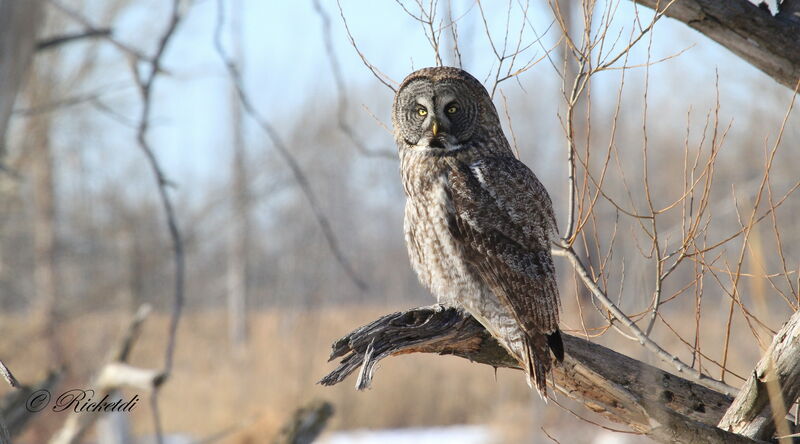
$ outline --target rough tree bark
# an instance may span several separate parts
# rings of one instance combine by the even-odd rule
[[[787,410],[800,395],[800,311],[797,311],[775,336],[772,343],[743,386],[739,394],[720,422],[719,427],[747,437],[764,440],[770,438],[775,432],[778,419],[772,420],[773,416],[780,418],[785,417]],[[772,415],[773,410],[781,410],[777,415]]]
[[[747,0],[679,0],[671,3],[667,0],[632,0],[636,3],[655,9],[662,10],[669,5],[665,12],[667,16],[682,22],[720,44],[788,88],[794,90],[800,78],[800,0],[783,0],[778,13],[774,17],[768,9],[759,7]]]

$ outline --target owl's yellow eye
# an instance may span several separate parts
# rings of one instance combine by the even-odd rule
[[[428,112],[427,111],[425,108],[418,108],[418,110],[417,111],[420,116],[426,116]]]
[[[446,110],[447,113],[450,114],[455,114],[458,110],[457,106],[453,105],[450,105]]]

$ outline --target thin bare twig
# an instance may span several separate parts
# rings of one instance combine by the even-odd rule
[[[626,315],[613,303],[591,278],[585,266],[572,248],[565,244],[559,249],[554,249],[553,253],[567,258],[587,288],[611,313],[618,320],[632,333],[639,342],[663,361],[670,364],[679,372],[694,381],[727,395],[735,394],[737,390],[731,386],[701,373],[685,364],[677,357],[669,353],[651,339]]]
[[[358,274],[347,259],[340,247],[329,220],[322,209],[308,179],[297,160],[283,142],[279,134],[266,118],[259,113],[245,90],[239,69],[233,59],[227,54],[222,43],[222,31],[225,20],[223,0],[217,0],[217,20],[214,35],[214,43],[216,51],[223,62],[233,83],[238,96],[244,110],[264,131],[288,166],[294,178],[307,200],[333,255],[353,284],[361,291],[365,291],[368,287],[366,283]]]
[[[87,18],[77,10],[64,4],[57,0],[48,0],[49,3],[58,10],[83,26],[87,30],[84,32],[101,32],[104,28],[98,28]],[[102,37],[123,52],[137,61],[149,63],[154,66],[158,64],[155,59],[146,55],[142,51],[127,44],[117,39],[110,33]]]
[[[32,106],[21,108],[17,108],[12,111],[13,116],[28,117],[36,115],[60,110],[64,108],[90,103],[110,94],[123,91],[132,87],[131,85],[122,86],[118,83],[114,83],[99,87],[90,92],[80,93],[47,103],[39,104],[32,104]]]
[[[321,5],[318,0],[313,0],[313,5],[322,22],[323,34],[323,39],[333,75],[337,90],[338,102],[338,106],[337,119],[339,128],[356,148],[358,152],[366,156],[397,160],[398,156],[392,151],[381,149],[377,150],[368,148],[356,134],[352,127],[348,123],[346,118],[349,106],[348,97],[348,93],[335,52],[333,45],[333,40],[330,17]]]
[[[744,260],[745,253],[748,247],[748,241],[753,228],[757,222],[756,218],[758,210],[760,204],[768,181],[775,156],[781,144],[786,124],[794,108],[797,93],[800,88],[800,82],[799,80],[791,98],[790,103],[783,119],[776,139],[769,153],[765,163],[764,172],[748,222],[743,228],[743,240],[737,264],[737,272],[732,280],[732,295],[731,310],[728,317],[728,327],[726,330],[723,353],[723,365],[722,376],[724,379],[725,369],[725,364],[727,363],[730,341],[730,328],[733,306],[733,301],[739,301],[741,306],[738,285]],[[770,196],[770,203],[773,204],[770,210],[774,211],[774,204]]]
[[[358,47],[347,23],[344,12],[341,5],[340,0],[336,0],[338,5],[340,14],[351,44],[365,65],[379,81],[394,92],[398,90],[394,85],[400,85],[395,81],[393,80],[369,62],[365,55],[361,51]]]
[[[89,38],[106,37],[111,37],[111,28],[100,28],[98,29],[89,29],[85,31],[77,33],[73,33],[51,37],[37,42],[36,47],[37,51],[52,49],[61,45]]]

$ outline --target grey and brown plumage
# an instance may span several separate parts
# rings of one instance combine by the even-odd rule
[[[463,308],[475,317],[522,364],[530,381],[546,399],[546,378],[552,366],[551,350],[558,362],[564,359],[559,327],[559,298],[550,246],[557,237],[556,222],[548,193],[530,169],[515,158],[503,133],[497,112],[488,93],[481,83],[465,71],[450,66],[416,70],[403,81],[395,97],[392,116],[395,137],[399,150],[403,186],[407,199],[405,210],[405,236],[411,262],[421,281],[443,304]]]

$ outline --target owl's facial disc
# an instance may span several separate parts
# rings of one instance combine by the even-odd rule
[[[402,140],[402,145],[410,149],[420,150],[433,154],[438,154],[458,151],[469,145],[477,125],[481,109],[479,100],[475,100],[468,84],[456,79],[433,80],[429,78],[419,78],[411,81],[404,85],[396,97],[393,112],[393,122],[398,140]]]
[[[420,129],[418,141],[410,144],[423,149],[450,151],[460,149],[461,145],[456,137],[450,132],[451,126],[450,116],[452,118],[453,111],[457,111],[453,104],[455,102],[449,97],[443,97],[423,95],[424,96],[417,97],[415,105]]]

